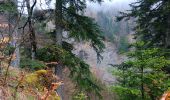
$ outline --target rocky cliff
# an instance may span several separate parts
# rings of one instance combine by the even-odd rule
[[[102,52],[103,60],[102,59],[100,63],[99,62],[98,64],[96,52],[94,51],[92,47],[90,47],[88,43],[76,43],[74,44],[75,48],[75,50],[73,52],[78,56],[88,63],[91,67],[92,71],[97,77],[98,78],[102,80],[102,82],[106,83],[107,84],[111,84],[115,82],[115,77],[113,76],[112,75],[110,71],[109,71],[111,67],[109,64],[120,64],[125,58],[126,60],[126,57],[118,54],[117,51],[117,49],[114,44],[109,42],[105,42],[106,49],[105,47],[103,54]]]

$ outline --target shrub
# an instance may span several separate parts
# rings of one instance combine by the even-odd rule
[[[43,62],[36,60],[32,60],[28,58],[23,58],[25,59],[21,59],[20,67],[23,68],[27,68],[31,70],[37,70],[44,69],[45,68],[45,64]]]

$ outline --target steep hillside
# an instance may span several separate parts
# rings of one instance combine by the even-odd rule
[[[82,43],[84,42],[78,43],[74,43],[75,50],[73,52],[88,63],[92,68],[93,73],[106,84],[111,84],[115,82],[116,81],[115,77],[108,71],[112,68],[109,64],[119,64],[126,59],[126,56],[119,53],[123,53],[127,51],[128,51],[128,45],[130,44],[128,43],[133,41],[133,35],[131,34],[134,34],[133,30],[132,30],[135,23],[133,22],[134,20],[133,19],[128,21],[126,21],[116,22],[116,16],[118,16],[119,12],[120,11],[124,11],[125,9],[129,9],[129,7],[127,3],[123,3],[125,4],[112,5],[108,5],[110,6],[106,7],[107,4],[102,5],[100,6],[94,3],[92,7],[90,3],[87,8],[85,14],[95,19],[98,24],[101,28],[105,37],[105,45],[106,47],[102,55],[103,56],[103,60],[102,61],[98,63],[97,58],[96,52],[90,47],[88,43]]]
[[[104,83],[109,84],[114,83],[115,81],[115,79],[108,71],[111,66],[108,64],[120,64],[125,58],[126,60],[126,57],[122,55],[120,55],[117,53],[117,49],[113,43],[109,42],[105,42],[106,47],[103,53],[102,52],[103,60],[100,61],[102,62],[98,62],[96,52],[87,44],[89,43],[75,43],[75,50],[73,52],[78,55],[78,56],[86,61],[92,68],[92,70],[96,76],[104,82]]]
[[[117,52],[122,53],[126,52],[128,51],[128,47],[129,43],[128,44],[129,36],[127,35],[132,34],[134,34],[133,28],[135,25],[135,19],[131,19],[127,21],[125,20],[123,20],[119,22],[117,20],[117,16],[119,16],[119,12],[124,11],[128,9],[129,9],[128,3],[124,3],[115,5],[114,2],[113,3],[109,5],[106,8],[107,3],[103,5],[100,6],[96,4],[96,6],[89,5],[85,13],[86,15],[91,17],[95,19],[97,23],[100,27],[104,36],[106,41],[108,41],[114,44],[115,47],[114,47]]]

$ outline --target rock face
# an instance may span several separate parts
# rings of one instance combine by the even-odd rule
[[[102,52],[103,60],[99,63],[97,63],[97,58],[96,53],[93,49],[93,48],[90,47],[88,43],[76,43],[74,44],[75,48],[76,49],[72,52],[74,53],[84,60],[87,63],[91,66],[92,71],[97,77],[97,78],[101,79],[104,83],[109,84],[111,84],[115,82],[116,80],[114,76],[113,77],[110,71],[109,73],[109,71],[111,67],[109,64],[119,64],[124,60],[122,59],[126,57],[120,56],[117,52],[117,50],[114,44],[109,42],[105,42],[105,45],[106,47],[103,53]]]

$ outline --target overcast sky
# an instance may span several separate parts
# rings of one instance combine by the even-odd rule
[[[110,9],[113,8],[111,9],[116,8],[118,9],[122,8],[120,9],[127,8],[130,3],[136,1],[134,0],[104,0],[101,4],[89,2],[87,2],[87,6],[89,9],[98,10],[105,10]],[[52,4],[51,2],[50,6],[47,6],[45,2],[45,0],[37,0],[36,10],[37,9],[46,9],[50,7],[50,8],[54,8],[54,6],[55,0],[52,0]],[[22,1],[24,0],[20,0]]]
[[[102,9],[104,8],[102,7],[107,7],[115,5],[115,6],[119,5],[119,6],[127,4],[125,5],[128,5],[130,3],[134,1],[135,0],[104,0],[101,4],[101,5],[97,3],[88,2],[88,4],[87,2],[88,6],[91,6],[97,9],[103,8]],[[45,0],[37,0],[38,4],[37,7],[38,5],[38,9],[40,4],[42,8],[46,8],[49,7],[45,4]],[[56,0],[52,0],[52,2],[50,6],[50,7],[54,7],[54,1]]]
[[[100,4],[96,3],[89,3],[88,1],[88,6],[90,9],[101,10],[114,9],[112,8],[119,9],[127,9],[128,8],[130,3],[134,2],[136,0],[103,0],[105,1]]]

